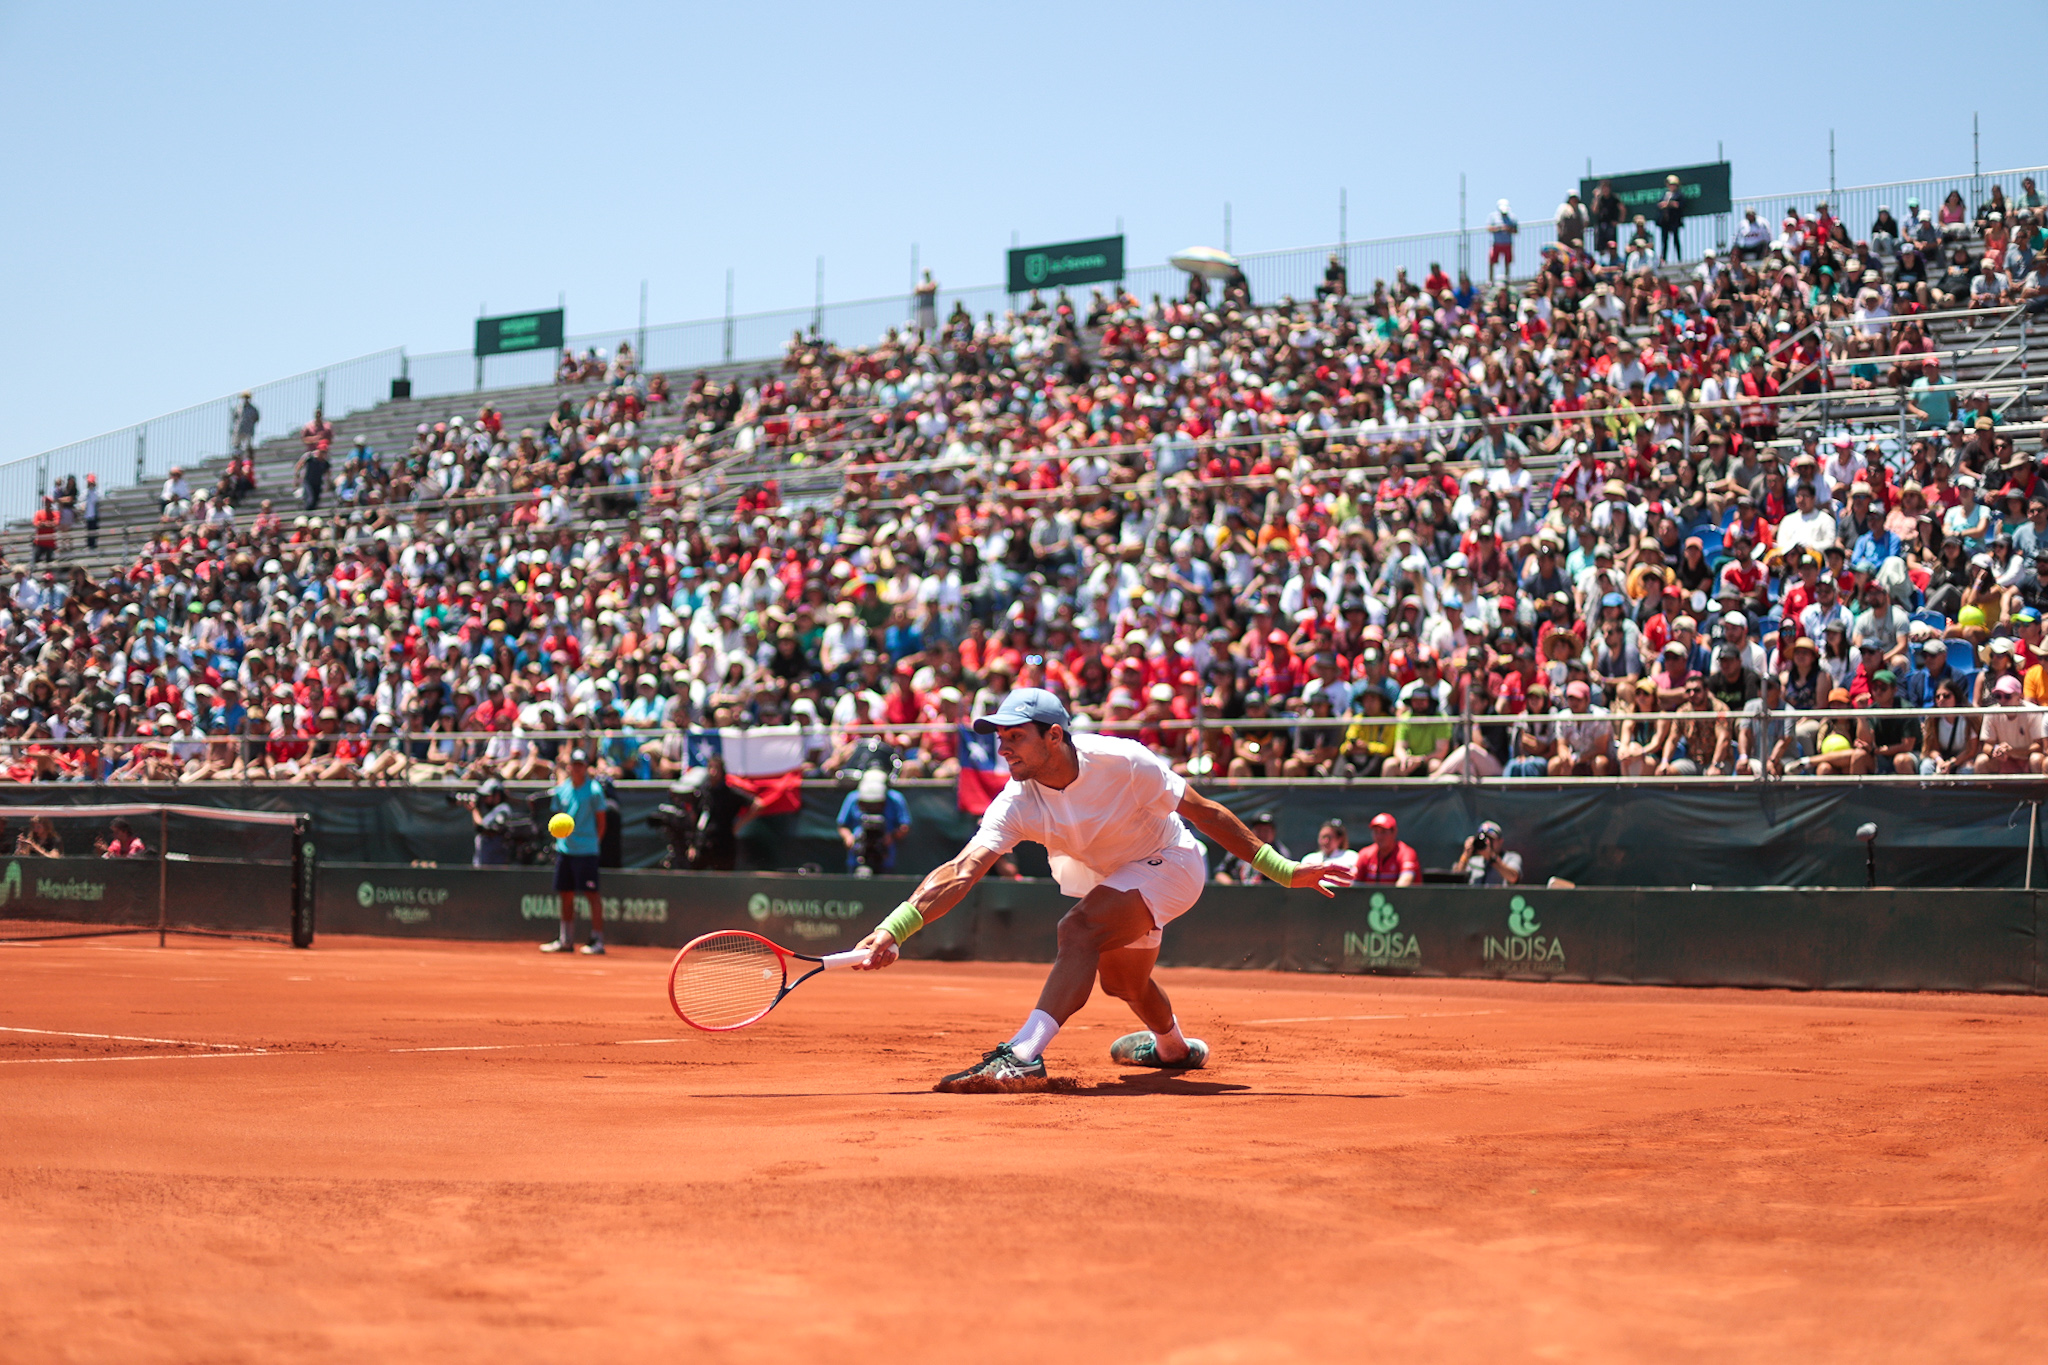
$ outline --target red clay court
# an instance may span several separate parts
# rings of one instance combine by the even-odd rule
[[[1562,1360],[2018,1360],[2048,1350],[2048,1000],[2006,996],[1809,994],[1183,971],[1162,974],[1189,1029],[1215,1046],[1212,1069],[1188,1078],[1118,1070],[1104,1054],[1129,1017],[1098,996],[1048,1056],[1074,1093],[996,1097],[929,1094],[929,1083],[1008,1034],[1044,976],[1041,965],[907,963],[879,976],[827,973],[750,1031],[692,1034],[665,1007],[666,950],[617,950],[607,959],[545,959],[528,945],[444,945],[327,938],[311,953],[250,944],[93,940],[1,948],[0,1322],[8,1361],[1167,1361]]]

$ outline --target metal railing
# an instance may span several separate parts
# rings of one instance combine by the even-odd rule
[[[869,345],[911,321],[911,295],[897,295],[652,326],[628,326],[567,337],[572,349],[608,348],[629,337],[641,351],[641,368],[669,370],[778,362],[793,332],[816,333],[845,345]],[[0,465],[0,519],[18,519],[33,510],[36,493],[68,474],[98,473],[105,492],[163,476],[173,464],[189,465],[228,451],[228,419],[237,398],[232,395]],[[476,391],[476,360],[468,350],[413,354],[394,348],[268,383],[253,390],[262,416],[258,440],[287,434],[308,419],[317,404],[331,419],[383,401],[394,378],[410,378],[416,397],[443,396]],[[1313,297],[1332,253],[1343,259],[1353,294],[1369,293],[1373,279],[1392,281],[1403,268],[1417,281],[1433,262],[1455,275],[1462,259],[1482,281],[1488,233],[1479,227],[1240,255],[1239,259],[1254,299],[1260,303]],[[2048,175],[2048,167],[2022,167],[1981,173],[1740,198],[1723,222],[1736,221],[1749,206],[1773,229],[1787,204],[1808,210],[1825,199],[1855,237],[1865,237],[1880,202],[1902,216],[1906,197],[1916,197],[1933,213],[1949,188],[1962,189],[1971,216],[1994,182],[2016,199],[2020,177]],[[491,357],[484,378],[496,387],[552,384],[558,357],[553,351]],[[960,302],[974,315],[1003,314],[1016,299],[998,284],[940,291],[941,320]],[[1188,277],[1162,264],[1130,270],[1122,284],[1140,299],[1182,297]],[[1522,221],[1515,251],[1522,279],[1555,233],[1550,219]],[[1701,226],[1687,229],[1688,260],[1723,233]]]
[[[0,518],[15,519],[32,513],[38,498],[67,476],[76,476],[82,489],[88,474],[98,474],[103,494],[166,476],[172,466],[187,466],[230,452],[231,420],[240,398],[232,394],[25,458],[0,464]],[[310,419],[315,408],[323,406],[329,416],[370,406],[387,397],[390,381],[400,373],[402,350],[393,348],[267,383],[250,391],[261,416],[254,437],[259,441],[290,434]]]
[[[563,746],[582,745],[616,766],[652,747],[686,755],[689,736],[716,732],[705,727],[610,726],[585,729],[474,731],[436,730],[274,735],[258,732],[0,739],[0,766],[15,767],[45,754],[61,771],[60,751],[93,751],[94,771],[16,780],[109,783],[163,780],[140,770],[125,776],[119,772],[142,752],[183,766],[203,759],[230,766],[202,780],[253,783],[252,765],[272,741],[306,752],[285,758],[303,774],[302,758],[319,765],[333,762],[334,754],[315,751],[341,740],[368,746],[357,766],[363,769],[379,754],[395,755],[373,774],[357,773],[321,779],[295,775],[267,779],[292,785],[315,780],[358,783],[378,775],[406,784],[469,782],[476,765],[558,761]],[[1625,728],[1640,721],[1703,717],[1705,723],[1730,725],[1729,758],[1736,757],[1736,732],[1771,728],[1779,733],[1833,717],[1922,719],[2042,713],[2040,707],[1959,706],[1698,712],[1663,709],[1644,713],[1548,712],[1531,715],[1331,716],[1147,719],[1140,715],[1091,722],[1095,732],[1297,732],[1349,731],[1358,727],[1446,723],[1470,736],[1481,727],[1555,728],[1561,725],[1610,725],[1618,747]],[[956,733],[962,721],[898,724],[730,727],[745,733],[771,732],[804,740],[804,768],[817,767],[816,757],[857,738]],[[1297,782],[1565,780],[1556,776],[1523,779],[1487,777],[1463,769],[1452,777],[1419,775],[1402,779],[1372,779],[1339,775],[1277,779],[1204,773],[1207,783],[1228,785],[1265,780]],[[2002,781],[2048,781],[2038,773],[1901,774],[1885,772],[1856,775],[1857,781],[1876,779],[1952,785]],[[1722,780],[1779,781],[1811,775],[1812,756],[1778,773],[1760,765],[1755,772]],[[1643,777],[1576,777],[1574,782],[1635,781]],[[1713,780],[1705,772],[1683,781]]]

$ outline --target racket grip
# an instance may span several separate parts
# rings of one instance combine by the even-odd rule
[[[857,948],[826,955],[819,960],[827,967],[838,967],[854,965],[865,961],[869,955],[867,950]]]

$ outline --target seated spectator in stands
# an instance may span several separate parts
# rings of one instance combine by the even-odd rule
[[[1848,776],[1856,770],[1859,760],[1856,739],[1858,723],[1850,709],[1850,696],[1846,689],[1834,688],[1825,698],[1812,743],[1811,752],[1803,762],[1817,777]]]
[[[1333,817],[1319,827],[1317,838],[1317,849],[1300,860],[1302,866],[1340,865],[1349,868],[1355,868],[1359,854],[1349,848],[1348,835],[1341,819]]]
[[[1224,851],[1221,855],[1214,874],[1214,880],[1228,884],[1253,885],[1261,882],[1265,879],[1253,866],[1251,862]],[[1270,810],[1257,813],[1249,822],[1250,831],[1265,845],[1272,847],[1283,858],[1291,858],[1291,853],[1278,836],[1274,814]]]
[[[1303,693],[1311,713],[1304,720],[1324,720],[1332,723],[1317,725],[1304,723],[1297,732],[1294,752],[1283,768],[1283,775],[1294,777],[1322,777],[1332,775],[1339,760],[1347,728],[1334,718],[1331,696],[1319,679],[1311,679]]]
[[[1727,775],[1733,771],[1734,757],[1730,721],[1727,709],[1707,692],[1703,678],[1695,675],[1686,681],[1681,700],[1666,720],[1664,744],[1658,767],[1659,776]]]
[[[1415,886],[1421,879],[1422,869],[1420,859],[1413,848],[1399,839],[1397,817],[1382,811],[1371,820],[1373,842],[1356,853],[1354,861],[1355,880],[1360,883],[1392,883],[1399,886]]]
[[[1954,678],[1944,678],[1935,688],[1932,710],[1923,718],[1919,769],[1922,776],[1970,775],[1975,772],[1980,753],[1979,727],[1974,717],[1963,715],[1943,715],[1943,711],[1952,711],[1961,705],[1961,686]]]
[[[1852,770],[1858,774],[1889,773],[1916,775],[1920,770],[1920,747],[1923,737],[1921,724],[1909,716],[1865,716],[1858,721],[1855,743],[1858,757]],[[1898,704],[1896,679],[1889,670],[1881,669],[1869,677],[1869,692],[1872,707],[1877,710],[1894,709]]]
[[[1465,877],[1469,885],[1514,885],[1520,882],[1524,870],[1521,854],[1505,849],[1502,827],[1496,822],[1489,820],[1481,822],[1473,835],[1468,836],[1452,869],[1453,874]]]
[[[1550,719],[1549,688],[1539,681],[1527,688],[1520,721],[1511,727],[1511,756],[1503,774],[1509,778],[1547,776],[1550,763],[1556,752],[1555,720]]]
[[[2008,302],[2008,295],[2012,293],[2011,279],[2005,272],[2002,259],[1987,255],[1981,263],[1981,268],[1971,281],[1969,306],[1973,308],[1996,308]]]
[[[1617,771],[1623,777],[1639,777],[1653,773],[1661,757],[1663,725],[1659,715],[1659,690],[1648,678],[1621,682],[1617,688],[1614,714]]]
[[[1772,673],[1763,676],[1761,695],[1744,703],[1736,728],[1737,752],[1734,776],[1756,776],[1760,772],[1773,777],[1783,776],[1788,765],[1799,757],[1799,749],[1793,715],[1783,710],[1783,685],[1779,675]]]
[[[95,839],[94,848],[104,858],[142,859],[148,857],[148,850],[143,840],[138,836],[125,818],[116,817],[111,820],[106,834]]]
[[[31,819],[28,829],[17,836],[14,852],[18,856],[51,857],[62,857],[63,853],[61,840],[53,820],[47,816],[38,815]]]
[[[1983,716],[1976,771],[1981,774],[2041,773],[2048,758],[2048,712],[2025,702],[2020,678],[2008,673],[1994,685],[1992,704],[2011,709]]]
[[[1919,666],[1913,668],[1902,682],[1900,695],[1905,706],[1923,708],[1936,704],[1936,693],[1941,684],[1951,680],[1948,667],[1948,653],[1946,642],[1939,638],[1928,638],[1919,645]]]
[[[1566,714],[1555,726],[1556,748],[1548,763],[1549,776],[1609,776],[1613,774],[1613,724],[1606,711],[1591,704],[1591,690],[1587,682],[1574,680],[1565,686]]]
[[[1393,753],[1383,765],[1382,774],[1388,777],[1428,776],[1436,773],[1450,753],[1453,728],[1452,723],[1437,716],[1437,695],[1420,681],[1409,683],[1401,693],[1405,716],[1397,726]]]
[[[1366,686],[1357,693],[1355,701],[1359,713],[1347,730],[1340,775],[1355,777],[1377,777],[1382,774],[1384,763],[1394,752],[1397,723],[1391,716],[1385,693],[1377,687]]]

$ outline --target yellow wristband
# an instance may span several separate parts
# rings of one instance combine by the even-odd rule
[[[1261,846],[1252,860],[1253,867],[1266,877],[1282,886],[1289,886],[1298,864],[1284,858],[1271,844]]]
[[[901,944],[923,927],[925,922],[922,916],[909,902],[904,902],[889,914],[878,928],[888,932],[896,943]]]

